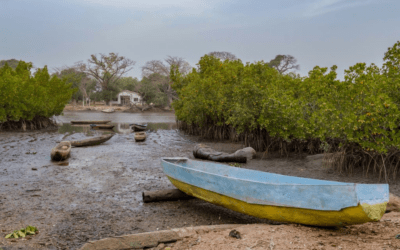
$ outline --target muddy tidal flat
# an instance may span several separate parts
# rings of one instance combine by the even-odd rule
[[[174,115],[170,113],[152,114],[115,114],[65,112],[64,116],[55,118],[62,125],[56,130],[29,132],[8,132],[0,133],[0,246],[4,249],[77,249],[88,241],[113,236],[188,226],[228,223],[251,223],[263,221],[246,216],[197,200],[143,204],[141,195],[143,191],[173,188],[163,173],[160,163],[160,156],[184,156],[193,158],[192,151],[195,141],[176,130]],[[115,134],[110,140],[100,145],[88,147],[72,148],[70,158],[63,162],[52,162],[50,158],[50,150],[62,140],[75,140],[100,135],[109,131],[91,130],[89,126],[75,126],[70,124],[70,120],[113,120]],[[32,225],[39,229],[39,233],[29,239],[5,240],[4,236],[14,230],[27,226]],[[148,123],[149,131],[145,142],[136,142],[128,123]]]
[[[174,113],[154,113],[146,114],[71,112],[65,112],[64,116],[55,118],[60,125],[56,130],[28,132],[0,132],[0,249],[79,249],[85,242],[115,236],[190,226],[218,224],[250,224],[255,223],[280,224],[240,214],[196,199],[183,201],[150,203],[143,204],[141,195],[143,191],[173,188],[163,173],[159,158],[180,156],[193,158],[192,149],[201,139],[187,136],[176,129]],[[257,158],[241,166],[246,168],[304,177],[352,182],[377,183],[377,179],[363,177],[359,172],[351,176],[338,174],[321,166],[320,158],[305,157],[261,159],[261,152]],[[114,136],[108,141],[100,145],[88,147],[72,148],[70,158],[64,162],[51,162],[50,157],[50,150],[62,140],[75,140],[100,135],[111,131],[91,130],[89,126],[75,126],[70,124],[70,120],[112,120]],[[24,239],[7,240],[3,237],[12,231],[29,225],[36,226],[40,234]],[[147,123],[149,130],[146,142],[135,142],[129,123]],[[217,150],[228,152],[233,152],[244,145],[230,143],[202,141]],[[390,185],[390,192],[399,195],[399,187],[396,183]]]

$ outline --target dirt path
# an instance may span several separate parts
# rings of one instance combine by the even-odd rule
[[[43,249],[78,249],[86,242],[114,236],[192,226],[219,224],[247,224],[262,223],[280,227],[277,223],[244,215],[198,200],[144,204],[141,200],[141,191],[174,188],[163,174],[159,160],[163,156],[183,156],[193,158],[192,149],[199,139],[185,136],[175,129],[155,129],[149,132],[147,140],[142,143],[134,143],[133,134],[128,131],[118,133],[106,143],[93,147],[73,148],[68,163],[61,164],[50,162],[50,151],[59,141],[93,136],[101,132],[67,132],[61,127],[59,131],[12,133],[0,133],[0,246],[3,250],[36,248]],[[321,166],[319,159],[302,157],[286,158],[255,159],[241,167],[298,176],[352,182],[373,183],[378,180],[364,178],[359,172],[351,176],[339,175]],[[5,234],[28,225],[36,226],[40,232],[29,240],[19,239],[14,242],[4,239]],[[216,149],[231,153],[243,146],[239,144],[205,142]],[[390,184],[390,192],[400,195],[399,184]],[[392,239],[396,233],[394,226],[391,233],[386,239]],[[365,235],[365,239],[375,236],[368,231]],[[266,236],[262,239],[270,243],[270,237]],[[323,232],[331,232],[324,229],[319,229]],[[80,115],[70,116],[75,119]],[[329,235],[321,232],[328,239]],[[279,236],[275,240],[278,245]]]

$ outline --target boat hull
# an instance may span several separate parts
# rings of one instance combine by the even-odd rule
[[[115,134],[112,134],[108,135],[103,135],[103,136],[86,139],[81,140],[71,141],[71,146],[77,147],[90,146],[97,145],[107,141],[112,138],[112,136]]]
[[[367,223],[365,222],[379,221],[385,212],[386,210],[386,203],[371,205],[366,204],[348,208],[338,211],[324,211],[289,207],[285,207],[266,205],[252,204],[233,198],[200,188],[174,179],[168,176],[171,183],[180,190],[189,195],[220,206],[245,214],[264,219],[267,219],[282,222],[294,223],[317,226],[324,226],[328,227],[333,226],[342,226]]]
[[[308,208],[287,206],[268,204],[260,204],[251,200],[247,201],[231,195],[226,195],[221,192],[212,191],[215,180],[210,177],[205,180],[204,185],[197,183],[195,174],[191,173],[191,178],[180,178],[180,174],[174,174],[180,172],[178,168],[174,169],[163,162],[164,171],[173,185],[187,194],[217,205],[225,207],[235,211],[260,218],[283,222],[296,223],[317,226],[341,226],[366,223],[366,222],[377,221],[382,217],[386,210],[386,203],[385,199],[379,201],[373,204],[365,202],[356,203],[350,206],[335,210],[323,209],[312,209]],[[216,183],[221,186],[228,186],[225,182],[220,180]],[[306,196],[293,198],[291,199],[308,199],[307,192]],[[184,169],[184,172],[190,172],[190,169]],[[252,194],[251,187],[247,193]],[[252,185],[249,185],[237,184],[247,187]],[[348,188],[344,184],[341,188]],[[377,185],[378,189],[383,186]],[[274,188],[279,189],[278,185]],[[370,187],[375,187],[375,185],[371,185]],[[236,192],[234,190],[227,192]],[[285,193],[290,193],[290,190]],[[228,189],[235,189],[231,187]]]
[[[105,110],[100,111],[106,113],[112,113],[116,111],[113,109],[107,109]]]
[[[147,126],[135,124],[132,125],[132,130],[135,131],[145,131],[147,128]]]
[[[145,132],[139,132],[134,134],[135,141],[140,142],[140,141],[144,141],[145,140],[147,136]]]
[[[70,155],[71,147],[71,143],[68,141],[62,141],[55,147],[51,150],[51,159],[54,161],[62,161],[67,159]],[[63,148],[64,147],[66,148]]]
[[[113,129],[114,127],[114,125],[105,125],[101,124],[99,125],[91,126],[93,130],[94,129]]]
[[[112,122],[108,120],[106,121],[97,121],[93,120],[95,121],[71,121],[71,124],[88,124],[86,125],[95,124],[105,124],[110,122]]]

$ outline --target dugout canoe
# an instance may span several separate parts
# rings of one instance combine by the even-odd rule
[[[62,141],[55,147],[51,150],[51,159],[54,161],[62,161],[66,159],[70,156],[71,146],[71,145],[70,141]]]
[[[112,108],[108,109],[102,110],[100,111],[106,113],[112,113],[116,111]]]
[[[92,124],[89,126],[93,129],[113,129],[114,127],[114,125],[100,124]]]
[[[389,199],[389,184],[361,184],[337,182],[289,176],[233,167],[221,164],[202,161],[197,161],[186,158],[162,158],[161,162],[164,172],[174,186],[187,194],[244,214],[276,221],[318,226],[341,226],[366,223],[366,222],[379,221],[385,212],[387,203]]]
[[[108,135],[103,135],[98,137],[94,137],[86,139],[80,140],[71,141],[71,146],[78,147],[87,146],[91,146],[100,144],[107,141],[112,138],[114,134],[106,134]]]
[[[145,131],[147,128],[147,124],[142,125],[140,124],[129,124],[131,125],[133,130],[136,131]]]
[[[90,121],[71,121],[71,124],[84,124],[88,125],[93,124],[105,124],[110,122],[112,122],[108,120],[102,121],[98,121],[94,120],[92,121],[88,120]]]
[[[136,132],[134,135],[135,141],[143,141],[145,140],[147,136],[145,132]]]

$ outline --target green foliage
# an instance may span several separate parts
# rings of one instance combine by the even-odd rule
[[[11,238],[18,238],[22,237],[23,238],[29,235],[35,235],[38,230],[36,227],[32,226],[28,226],[25,228],[23,228],[19,230],[15,230],[15,231],[5,236],[6,239]]]
[[[77,100],[82,100],[84,95],[87,94],[82,92],[86,90],[86,86],[81,86],[84,85],[89,80],[86,75],[85,73],[79,71],[72,67],[70,68],[66,68],[55,74],[55,75],[59,77],[60,79],[65,80],[66,84],[71,84],[72,88],[76,91],[72,96],[72,99]]]
[[[0,70],[0,122],[11,121],[19,121],[20,119],[31,120],[35,117],[50,117],[61,114],[65,106],[71,98],[74,91],[71,87],[71,84],[67,84],[56,76],[50,77],[46,66],[42,69],[38,69],[32,76],[31,72],[32,64],[20,61],[16,69],[14,70],[6,64]]]
[[[142,96],[144,101],[147,103],[152,103],[156,105],[157,106],[164,106],[168,105],[168,95],[162,90],[166,89],[168,84],[169,84],[169,80],[167,76],[165,76],[155,73],[153,73],[147,77],[143,77],[143,78],[140,83],[139,92]]]
[[[117,82],[118,87],[121,91],[126,90],[134,91],[136,92],[140,84],[140,81],[135,77],[136,78],[128,77],[121,77]]]
[[[400,136],[398,127],[400,123],[400,41],[386,52],[383,70],[374,65],[368,66],[364,63],[359,63],[345,70],[345,81],[336,80],[336,65],[330,69],[315,67],[306,78],[288,74],[284,75],[267,63],[261,62],[243,64],[240,60],[223,62],[217,58],[207,55],[201,58],[196,69],[184,76],[176,70],[171,70],[170,77],[173,82],[173,87],[178,94],[179,100],[174,101],[173,105],[177,119],[187,124],[206,128],[230,126],[239,134],[251,134],[262,130],[278,141],[285,142],[315,140],[321,142],[324,148],[343,147],[350,145],[357,145],[370,154],[384,154],[393,149],[400,150]]]

